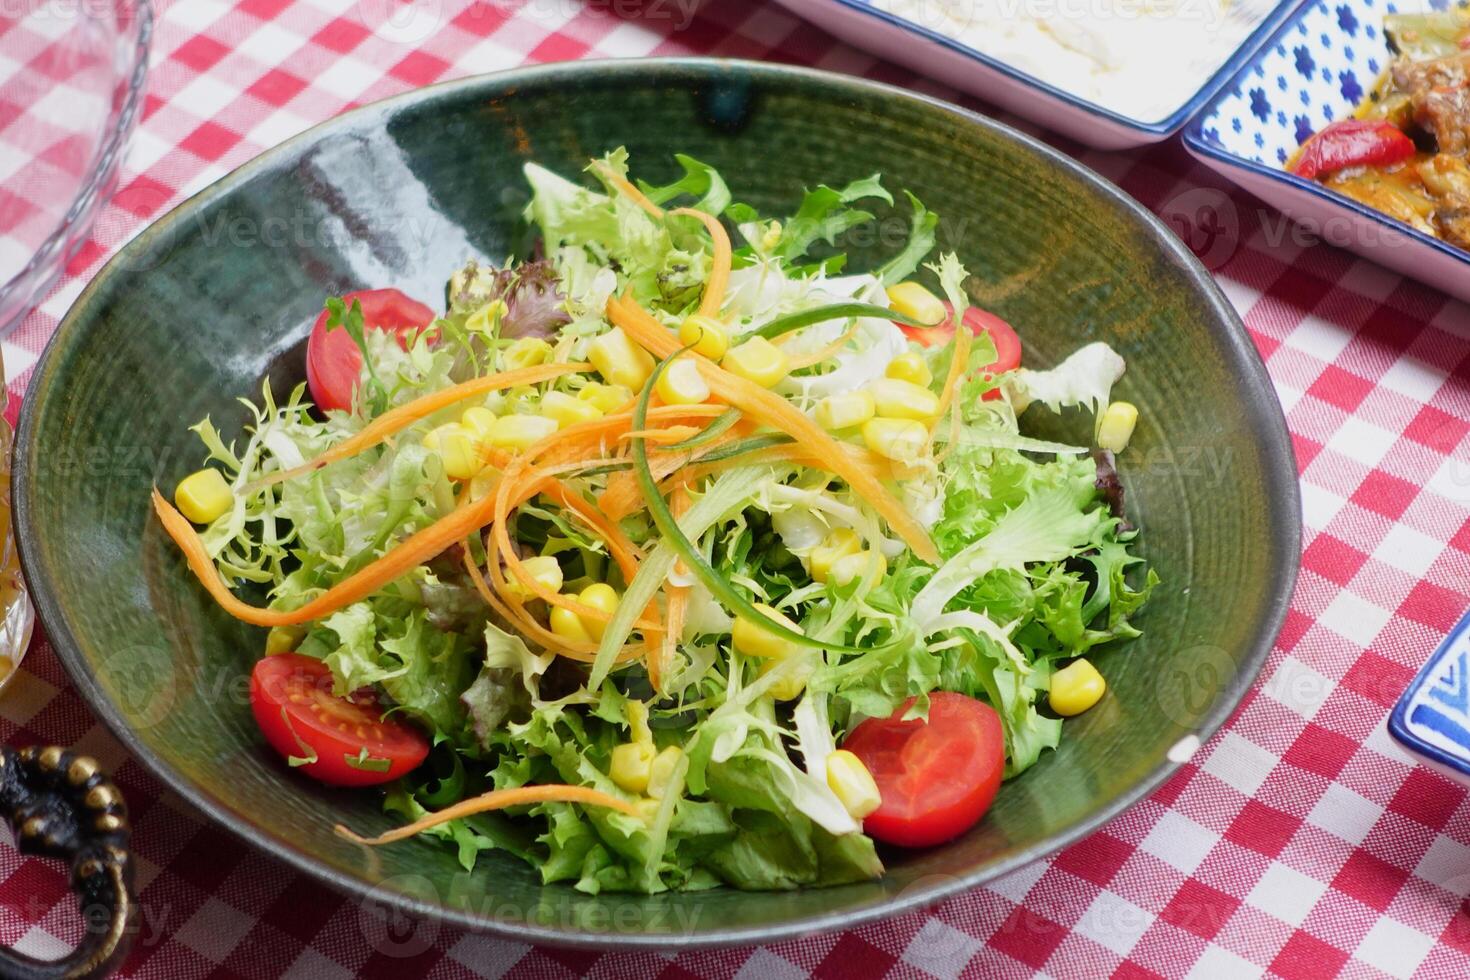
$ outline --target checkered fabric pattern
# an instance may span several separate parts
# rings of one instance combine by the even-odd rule
[[[88,711],[43,643],[0,702],[0,738],[77,745],[111,767],[134,809],[144,924],[125,976],[165,978],[569,976],[766,977],[1024,977],[1470,977],[1470,805],[1465,790],[1411,763],[1386,735],[1385,718],[1414,671],[1470,602],[1470,308],[1327,246],[1305,242],[1283,219],[1214,181],[1175,145],[1111,155],[1062,146],[1170,219],[1213,269],[1261,351],[1285,407],[1299,460],[1305,512],[1304,568],[1285,629],[1261,677],[1231,722],[1158,792],[1074,848],[937,907],[856,930],[777,946],[668,956],[559,951],[464,934],[426,922],[400,943],[373,942],[384,930],[369,914],[206,823],[125,755]],[[164,0],[149,96],[117,197],[50,297],[3,346],[17,395],[57,321],[106,257],[163,210],[279,141],[344,109],[429,82],[533,62],[592,57],[692,53],[779,59],[869,75],[943,96],[952,94],[844,46],[763,1],[731,0],[691,8],[688,0],[422,0],[408,7],[393,0]],[[80,931],[61,869],[0,850],[0,940],[41,956],[62,950]]]

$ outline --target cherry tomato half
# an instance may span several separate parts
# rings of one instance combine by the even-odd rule
[[[321,410],[350,410],[362,367],[362,355],[349,333],[341,327],[328,331],[327,326],[330,314],[324,309],[315,321],[308,341],[307,356],[307,376],[312,399]],[[360,302],[366,329],[389,330],[408,336],[430,324],[436,317],[430,308],[410,298],[398,290],[392,288],[349,292],[341,297],[348,310],[354,300]]]
[[[1020,367],[1022,353],[1020,341],[1014,329],[1004,319],[972,305],[966,311],[962,319],[975,336],[988,335],[997,351],[996,360],[981,370],[991,374],[997,374]],[[943,323],[928,327],[899,326],[909,339],[923,346],[941,346],[950,342],[953,336],[952,316],[954,308],[946,302],[945,307],[950,316]],[[990,400],[1001,397],[999,391],[986,392],[985,399]]]
[[[367,786],[398,779],[421,764],[431,749],[427,737],[403,721],[381,718],[381,711],[371,694],[344,698],[332,694],[332,673],[321,660],[288,652],[265,657],[256,663],[251,680],[251,705],[256,722],[272,747],[284,757],[310,757],[314,752],[316,760],[298,768],[323,783],[340,786]]]
[[[1004,766],[1004,737],[999,717],[991,707],[975,699],[953,692],[931,693],[927,720],[900,720],[915,700],[911,698],[887,719],[865,719],[848,734],[841,746],[857,755],[869,769],[879,789],[882,804],[864,820],[864,831],[877,840],[905,847],[926,847],[950,840],[976,824],[990,806],[1002,777]]]

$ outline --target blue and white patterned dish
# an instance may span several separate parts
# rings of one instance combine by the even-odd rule
[[[1385,14],[1447,8],[1446,0],[1313,0],[1295,14],[1184,131],[1184,144],[1198,159],[1298,221],[1313,239],[1335,244],[1470,301],[1470,254],[1316,183],[1286,172],[1282,165],[1301,142],[1329,122],[1349,116],[1392,60],[1382,28]]]
[[[1008,58],[1004,50],[989,54],[967,45],[946,32],[944,12],[1008,11],[1007,0],[920,0],[924,16],[905,17],[886,9],[893,0],[777,0],[781,5],[839,38],[980,98],[1049,129],[1100,149],[1115,149],[1158,142],[1174,134],[1201,109],[1291,14],[1303,0],[1238,0],[1225,6],[1230,31],[1205,26],[1192,47],[1198,53],[1185,77],[1161,72],[1156,84],[1178,93],[1178,99],[1158,114],[1134,114],[1109,107],[1061,84],[1046,83],[1023,67],[1024,58]],[[1035,0],[1061,26],[1077,19],[1079,10],[1112,9],[1110,3],[1070,5],[1051,0]],[[1180,8],[1198,7],[1198,0],[1176,0]],[[1126,1],[1112,15],[1127,17]],[[1017,11],[1026,0],[1010,0]]]
[[[1389,731],[1398,742],[1421,762],[1453,779],[1470,785],[1470,613],[1467,613],[1417,675],[1398,702],[1389,719]]]

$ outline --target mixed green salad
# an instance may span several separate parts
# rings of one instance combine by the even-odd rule
[[[879,176],[807,190],[794,214],[774,220],[735,200],[720,172],[680,155],[681,178],[663,187],[631,182],[622,149],[591,163],[581,183],[528,164],[530,249],[502,266],[473,260],[451,277],[442,314],[390,288],[329,298],[308,342],[308,382],[282,397],[266,386],[240,439],[228,442],[208,418],[195,426],[209,461],[154,507],[202,584],[235,617],[269,629],[252,678],[252,707],[267,741],[299,771],[338,786],[379,786],[399,829],[363,843],[439,837],[470,870],[484,851],[503,851],[584,892],[713,888],[780,889],[873,879],[884,872],[879,847],[937,845],[979,821],[1002,780],[1023,773],[1062,738],[1063,718],[1091,708],[1106,692],[1093,649],[1139,635],[1132,619],[1157,581],[1132,552],[1113,455],[1125,448],[1138,413],[1109,395],[1125,364],[1106,344],[1088,344],[1052,370],[1026,369],[1014,330],[967,300],[967,273],[954,254],[933,255],[938,217],[910,194],[908,244],[872,271],[847,269],[842,236],[895,204]],[[1031,411],[1091,413],[1092,445],[1065,445],[1024,435],[1017,418]]]

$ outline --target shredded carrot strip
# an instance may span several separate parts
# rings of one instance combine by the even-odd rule
[[[377,846],[399,841],[415,836],[425,830],[456,819],[513,806],[549,802],[564,802],[605,807],[636,817],[640,813],[633,803],[589,787],[570,785],[532,785],[492,791],[476,797],[464,800],[405,825],[373,838],[362,837],[339,823],[334,830],[339,836],[362,845]]]
[[[660,691],[662,682],[667,672],[672,666],[683,631],[690,593],[690,587],[670,584],[666,586],[666,627],[663,637],[656,650],[651,649],[646,666],[649,680],[655,691]],[[681,483],[672,491],[671,508],[676,519],[682,517],[691,504],[687,485]],[[675,562],[676,571],[686,571],[682,562]]]
[[[601,176],[652,217],[656,219],[662,219],[665,214],[664,210],[647,198],[637,187],[624,177],[618,174],[599,160],[593,166]]]
[[[686,215],[696,218],[704,224],[712,239],[713,249],[711,269],[698,310],[699,314],[714,317],[718,315],[730,277],[732,258],[731,242],[723,225],[716,216],[691,208],[679,208],[668,213],[675,215]]]
[[[236,618],[253,625],[268,627],[294,625],[320,619],[367,596],[466,537],[489,519],[494,498],[459,507],[433,524],[413,534],[385,554],[297,609],[287,611],[253,607],[234,596],[221,577],[194,527],[154,487],[153,508],[165,530],[184,554],[191,571],[221,607]]]
[[[699,430],[690,426],[676,426],[659,429],[648,429],[623,433],[617,437],[619,441],[627,441],[633,439],[643,439],[648,442],[653,443],[664,444],[677,442],[695,435]]]
[[[538,365],[478,378],[431,393],[382,414],[356,434],[300,466],[266,475],[252,483],[248,489],[255,490],[306,474],[369,449],[394,434],[441,409],[467,399],[502,389],[537,383],[567,374],[591,371],[591,365],[579,363]]]
[[[940,397],[939,415],[941,418],[952,404],[957,391],[959,382],[967,365],[973,341],[973,333],[962,324],[954,333],[954,350],[952,359]]]

